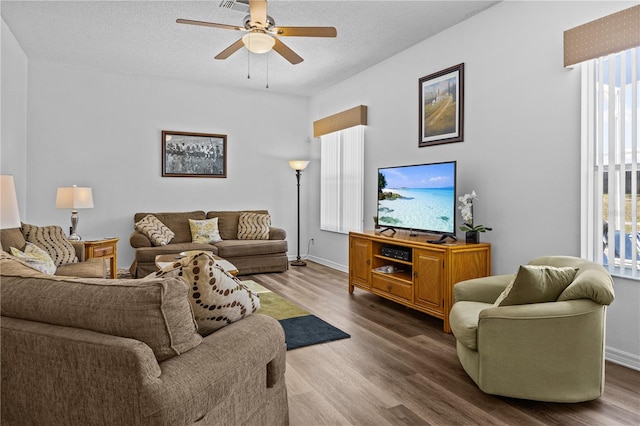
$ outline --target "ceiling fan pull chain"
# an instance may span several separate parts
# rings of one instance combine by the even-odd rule
[[[269,52],[267,52],[266,57],[266,89],[269,89]]]
[[[251,52],[248,50],[247,49],[248,55],[248,72],[247,79],[250,79],[250,62]]]

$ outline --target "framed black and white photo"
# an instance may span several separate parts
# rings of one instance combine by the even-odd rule
[[[191,177],[226,178],[226,143],[227,135],[165,131],[162,131],[162,177]]]
[[[464,95],[464,63],[442,70],[419,79],[419,147],[463,141]]]

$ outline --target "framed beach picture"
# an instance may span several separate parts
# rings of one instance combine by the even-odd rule
[[[464,63],[462,63],[419,79],[419,147],[463,141],[464,83]]]
[[[226,143],[227,135],[165,131],[162,131],[162,177],[191,177],[226,178]]]

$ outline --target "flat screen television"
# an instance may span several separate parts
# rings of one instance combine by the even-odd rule
[[[378,168],[378,205],[377,209],[378,225],[384,229],[405,229],[442,235],[441,242],[447,237],[455,238],[456,220],[456,161],[394,167]]]

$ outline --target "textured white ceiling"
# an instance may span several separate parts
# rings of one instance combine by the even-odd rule
[[[337,28],[338,38],[281,37],[282,41],[305,59],[301,64],[292,65],[274,52],[263,55],[249,55],[245,48],[225,60],[214,60],[213,57],[244,34],[238,31],[177,24],[177,18],[207,21],[242,26],[245,13],[219,7],[220,1],[9,1],[1,0],[0,14],[30,59],[86,66],[119,73],[162,76],[206,83],[260,90],[265,90],[268,70],[269,91],[309,96],[375,64],[493,5],[497,1],[431,1],[425,0],[403,1],[320,1],[300,0],[296,1],[270,0],[267,13],[281,26],[333,26]],[[248,69],[252,79],[247,79]]]

